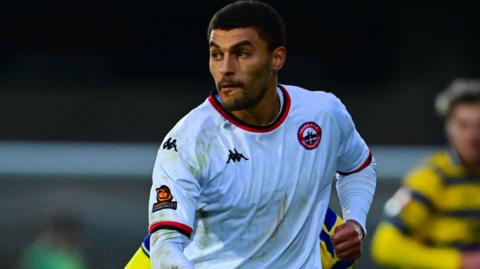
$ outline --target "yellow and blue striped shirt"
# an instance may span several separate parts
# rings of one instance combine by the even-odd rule
[[[454,152],[442,151],[433,155],[420,167],[416,169],[406,177],[403,187],[388,201],[385,207],[387,220],[380,225],[374,237],[372,247],[372,254],[380,264],[397,266],[403,268],[460,268],[461,251],[480,250],[480,168],[466,169],[457,158]]]

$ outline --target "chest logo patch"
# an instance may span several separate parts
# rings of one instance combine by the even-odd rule
[[[306,122],[299,127],[297,135],[299,141],[302,146],[308,150],[310,150],[314,149],[320,144],[321,138],[321,134],[322,132],[320,127],[314,122]]]
[[[162,209],[166,209],[167,208],[176,210],[177,208],[177,202],[171,201],[173,200],[173,196],[171,193],[170,188],[165,185],[160,186],[162,187],[156,188],[157,196],[157,201],[153,206],[152,212],[155,212]]]

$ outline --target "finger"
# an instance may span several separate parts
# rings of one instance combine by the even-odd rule
[[[334,231],[334,235],[332,236],[332,240],[335,242],[346,240],[353,237],[359,237],[359,235],[357,231],[353,225],[349,223],[345,224],[347,225],[340,226]]]
[[[334,248],[336,252],[342,252],[348,250],[352,248],[357,248],[361,247],[361,242],[360,240],[356,238],[352,238],[352,239],[338,243],[334,244]]]
[[[360,238],[356,232],[352,231],[347,231],[345,230],[338,234],[334,234],[334,236],[332,236],[332,241],[335,243],[339,243],[350,240],[355,238],[356,239],[360,240]]]
[[[349,220],[348,222],[351,223],[353,228],[355,232],[358,236],[360,240],[363,240],[364,234],[363,228],[362,227],[358,222]]]
[[[345,241],[354,236],[355,235],[351,233],[353,232],[348,229],[343,229],[339,231],[336,230],[333,236],[332,235],[332,240],[335,242]]]
[[[355,247],[347,250],[336,253],[337,257],[341,259],[358,259],[361,255],[361,247]]]
[[[338,248],[340,249],[335,249],[335,253],[342,253],[344,254],[352,250],[361,250],[361,245],[351,245],[353,246]]]
[[[337,237],[332,237],[332,240],[334,244],[339,244],[349,241],[362,243],[360,242],[362,241],[360,237],[357,233],[353,231],[354,232],[345,232],[341,234],[337,235]]]

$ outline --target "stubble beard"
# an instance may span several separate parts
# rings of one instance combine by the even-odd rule
[[[269,74],[262,74],[257,77],[257,79],[253,79],[252,83],[248,84],[241,83],[240,87],[242,88],[241,92],[241,96],[236,98],[232,98],[232,100],[224,100],[222,97],[222,103],[224,108],[229,111],[236,111],[247,110],[256,106],[264,97],[267,92],[271,81],[274,76],[269,70],[265,73],[271,73]],[[266,75],[266,79],[260,79],[262,75]]]
[[[222,101],[224,108],[230,111],[234,111],[247,110],[255,106],[262,100],[266,93],[268,89],[268,85],[259,85],[257,83],[248,85],[249,91],[244,90],[243,88],[241,96],[236,98],[232,98],[232,100],[228,100]],[[256,93],[255,95],[247,94],[250,92]],[[250,90],[256,89],[253,91]]]

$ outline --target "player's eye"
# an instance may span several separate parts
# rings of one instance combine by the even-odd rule
[[[210,54],[210,58],[214,60],[221,60],[223,56],[222,53],[214,51],[213,50]]]
[[[236,54],[240,57],[245,58],[250,56],[251,54],[249,51],[245,50],[241,50]]]

